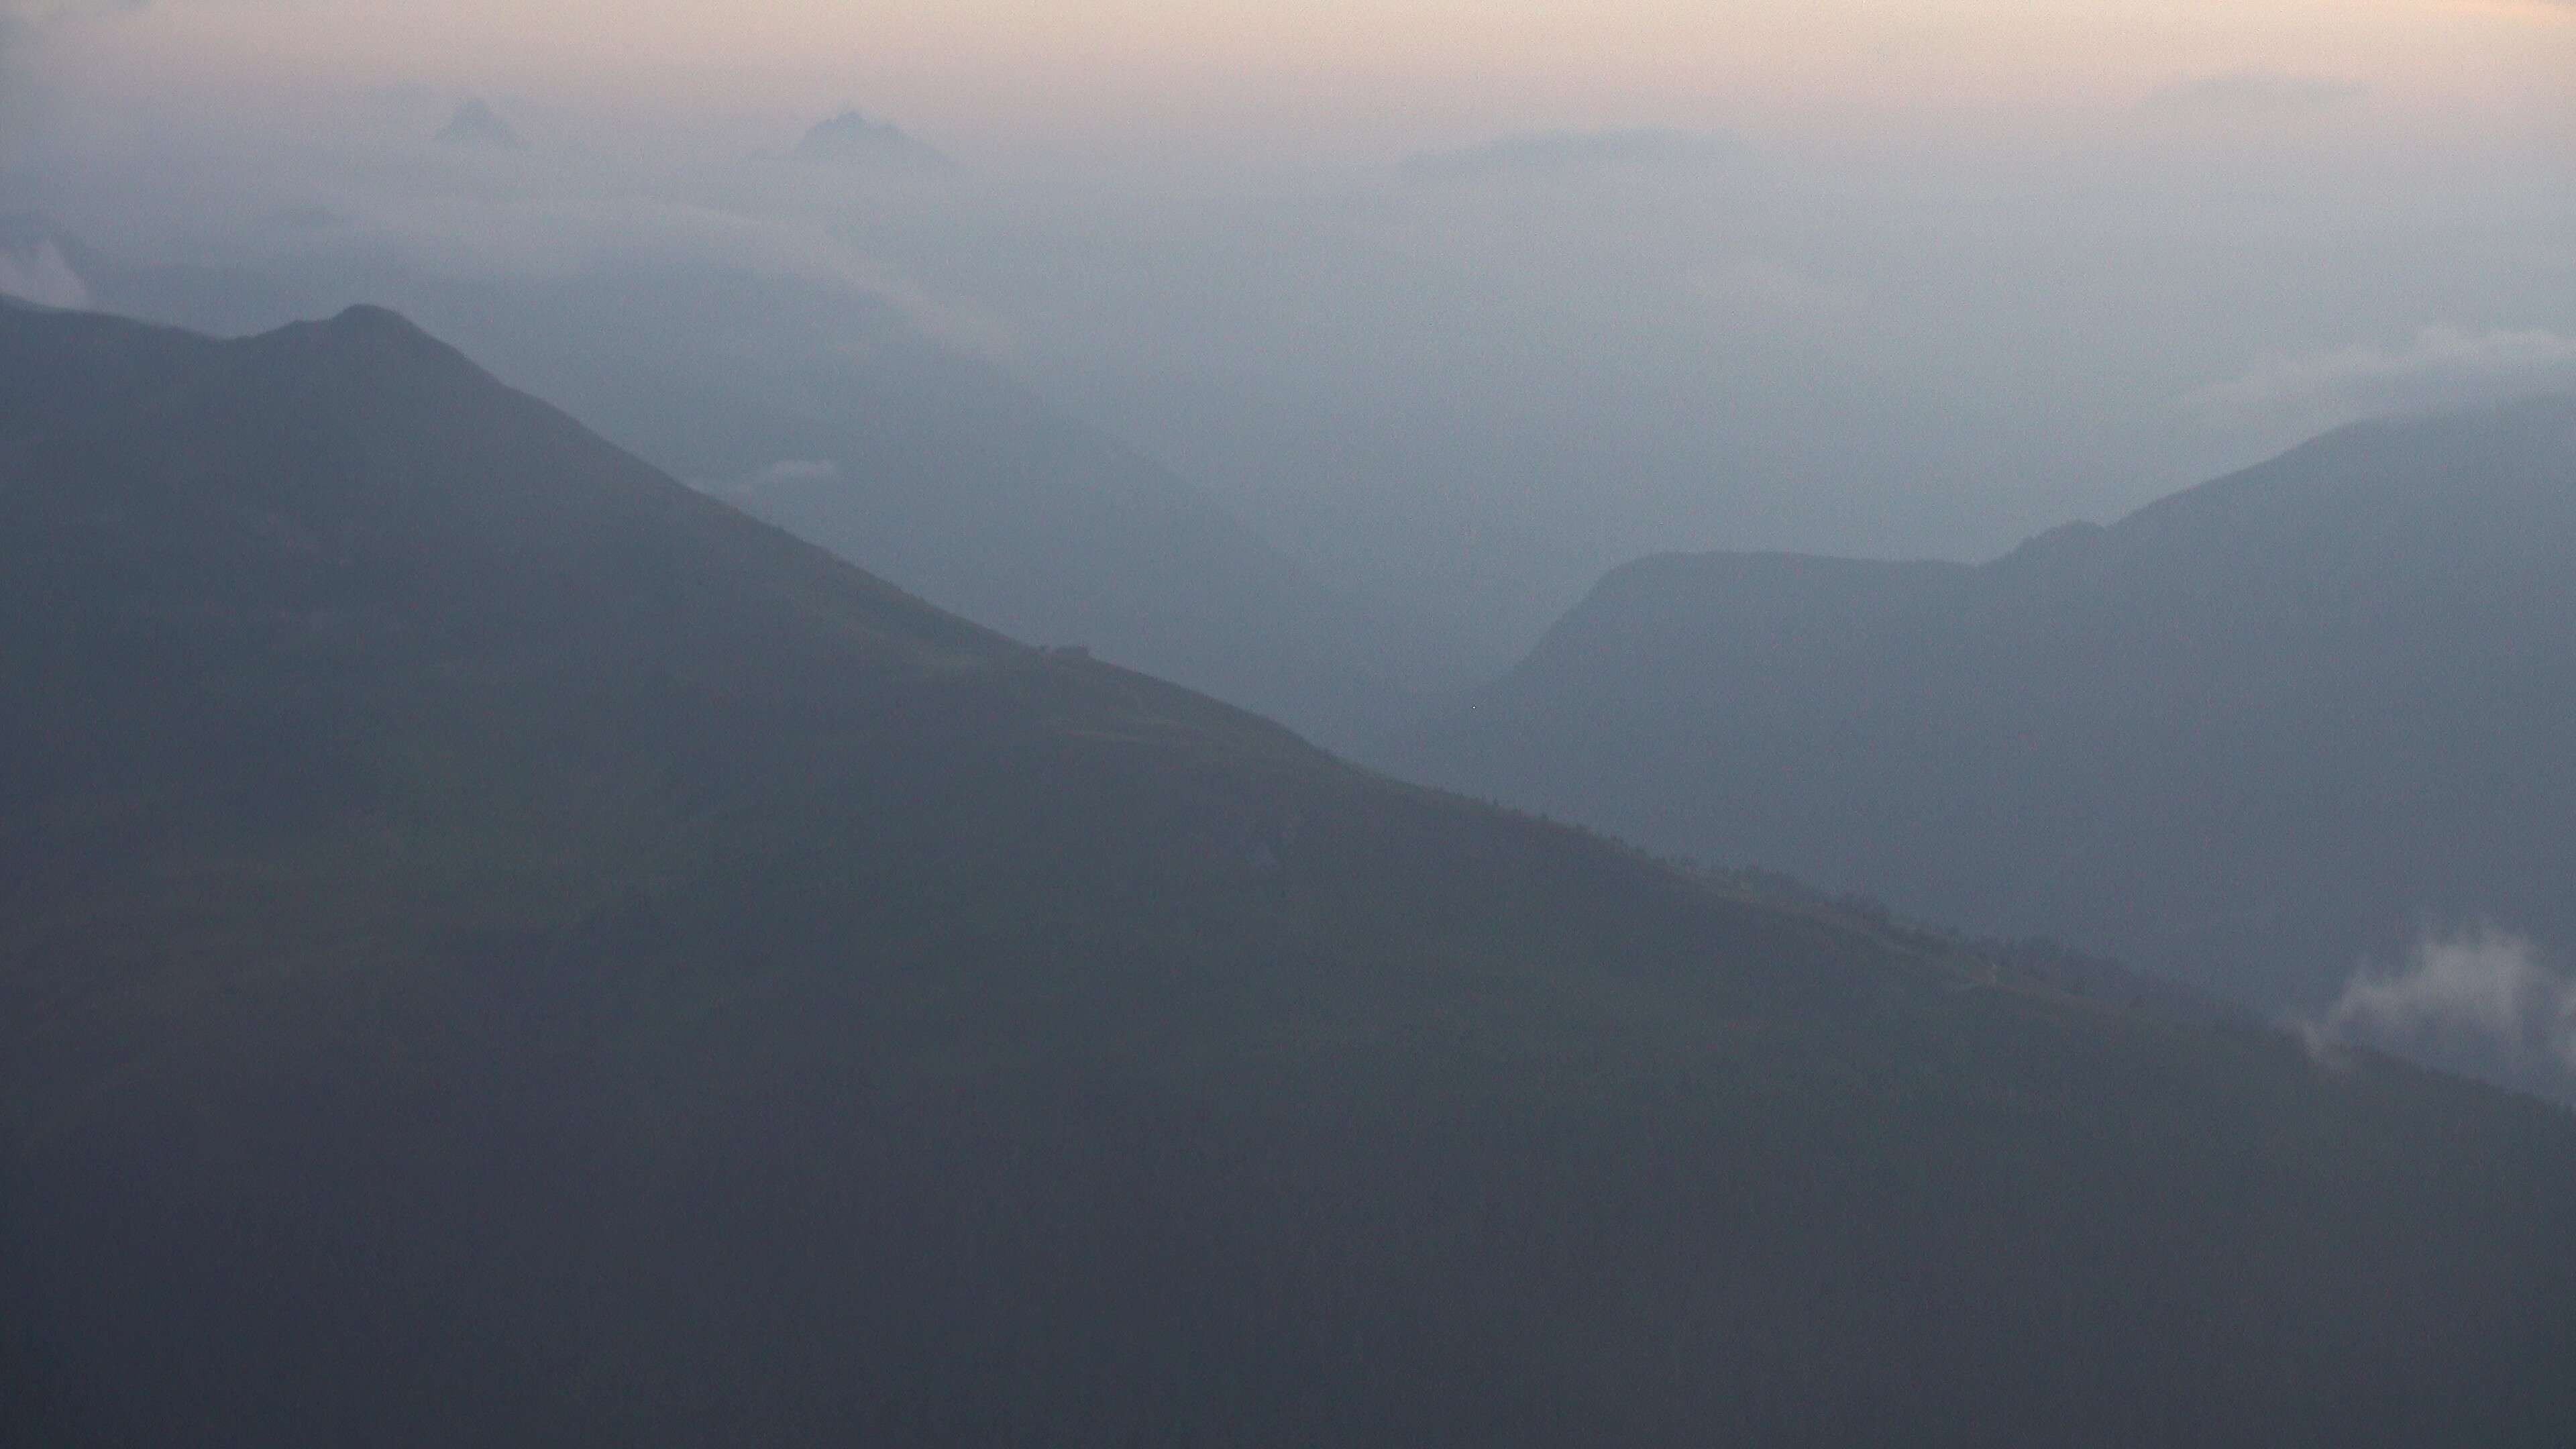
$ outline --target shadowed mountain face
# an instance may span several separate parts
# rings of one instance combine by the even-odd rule
[[[387,261],[317,262],[273,274],[117,266],[85,253],[82,265],[95,306],[222,333],[254,331],[361,301],[392,299],[491,367],[675,476],[704,487],[935,602],[1028,642],[1084,645],[1104,658],[1179,680],[1345,748],[1383,737],[1416,716],[1416,694],[1470,683],[1420,627],[1329,591],[1185,480],[1121,443],[1058,412],[995,367],[926,335],[891,305],[845,286],[683,264],[617,277],[578,275],[519,281],[446,276]]]
[[[42,1444],[1252,1442],[2560,1443],[2576,1414],[2576,1269],[2564,1252],[2576,1126],[2538,1106],[2366,1059],[2325,1072],[2282,1039],[2086,997],[1934,937],[1675,874],[1601,840],[1358,773],[1259,720],[1147,678],[990,635],[678,484],[377,310],[229,343],[92,316],[0,308],[0,1301],[0,1428]]]
[[[2564,869],[2576,852],[2576,401],[2558,398],[2475,415],[2350,427],[2243,474],[2171,497],[2109,528],[2068,527],[1981,568],[1736,555],[1654,558],[1612,574],[1520,667],[1438,728],[1419,759],[1434,777],[1683,851],[1774,866],[1944,920],[2074,939],[2272,1007],[2307,1007],[2332,992],[2366,954],[2393,955],[2416,930],[2481,919],[2576,944],[2576,901]]]

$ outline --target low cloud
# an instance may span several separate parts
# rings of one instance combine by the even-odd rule
[[[2335,414],[2342,417],[2470,406],[2532,392],[2576,385],[2576,339],[2543,329],[2474,331],[2439,326],[2424,328],[2410,343],[2395,347],[2363,345],[2267,358],[2240,376],[2189,393],[2182,405],[2211,422],[2229,423],[2283,415]]]
[[[2293,74],[2259,69],[2245,69],[2185,81],[2156,92],[2142,103],[2142,109],[2159,115],[2249,116],[2312,113],[2331,109],[2366,98],[2370,87],[2357,81],[2331,77]]]
[[[91,303],[88,288],[52,240],[41,240],[25,251],[0,251],[0,294],[47,307],[83,309]]]
[[[2345,1045],[2366,1045],[2428,1064],[2564,1100],[2576,1100],[2576,980],[2548,965],[2530,939],[2486,926],[2453,936],[2429,936],[2418,943],[2401,970],[2367,970],[2356,976],[2333,1007],[2303,1029],[2313,1051],[2329,1055]]]
[[[1536,177],[1562,177],[1707,164],[1733,157],[1738,149],[1724,138],[1697,132],[1656,129],[1549,131],[1509,135],[1460,149],[1419,154],[1404,161],[1401,170],[1407,181],[1430,183]]]

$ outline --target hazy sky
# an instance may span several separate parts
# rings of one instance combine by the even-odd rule
[[[434,269],[501,274],[698,263],[783,271],[893,296],[934,337],[994,357],[1060,403],[1168,460],[1327,577],[1376,591],[1412,588],[1525,635],[1609,566],[1658,548],[1760,547],[1980,558],[2067,517],[2106,518],[2364,412],[2469,401],[2576,382],[2576,4],[2566,0],[1746,0],[1043,0],[429,0],[0,0],[0,213],[39,208],[125,255],[290,267],[319,252],[396,251]],[[963,163],[939,186],[828,174],[778,161],[805,127],[849,105],[895,120]],[[465,154],[430,139],[467,97],[487,99],[529,145],[508,155]],[[0,258],[32,285],[65,286],[42,257]]]
[[[49,24],[55,64],[96,82],[466,86],[605,102],[642,97],[733,111],[800,108],[855,95],[924,123],[993,141],[1195,125],[1241,136],[1293,122],[1318,146],[1417,146],[1449,130],[1512,124],[1736,125],[1777,112],[1866,116],[1932,106],[1960,112],[2119,108],[2169,88],[2241,73],[2289,79],[2273,96],[2241,89],[2239,104],[2300,106],[2353,86],[2433,127],[2563,124],[2576,65],[2576,7],[2548,0],[1974,0],[1903,4],[1870,0],[1186,0],[573,0],[398,3],[394,0],[11,0],[22,21]]]

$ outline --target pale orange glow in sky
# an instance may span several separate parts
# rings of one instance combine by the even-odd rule
[[[1368,121],[1514,118],[1553,123],[1715,124],[1780,109],[2122,107],[2181,79],[2249,70],[2366,84],[2376,101],[2424,113],[2546,109],[2576,95],[2576,5],[2550,0],[1851,0],[916,0],[249,0],[159,0],[83,22],[79,49],[125,68],[250,80],[461,85],[722,103],[751,91],[795,107],[846,94],[912,117],[975,124],[1209,121],[1329,115]]]

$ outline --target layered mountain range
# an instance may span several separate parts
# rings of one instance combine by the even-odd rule
[[[1607,839],[1362,772],[1256,717],[1159,680],[974,625],[686,486],[377,308],[231,341],[99,316],[0,306],[0,1293],[0,1420],[26,1443],[2079,1443],[2560,1445],[2576,1410],[2576,1267],[2565,1252],[2576,1130],[2563,1112],[2360,1054],[2321,1061],[2295,1042],[1735,877],[1678,871]]]

